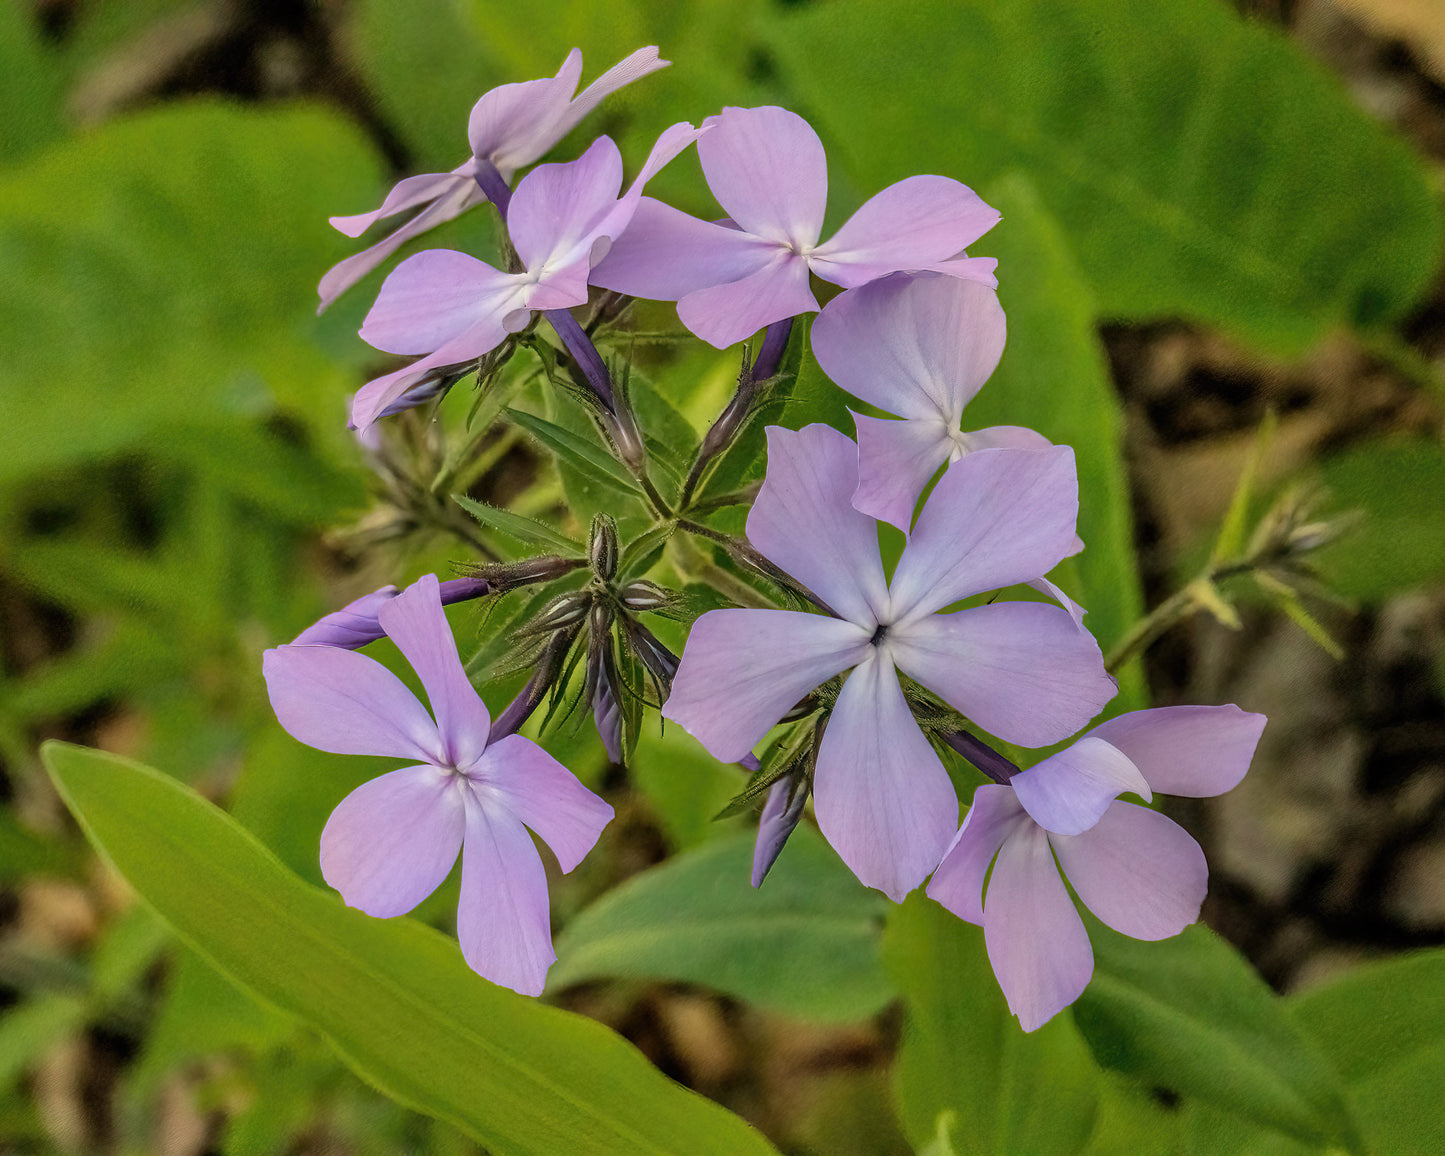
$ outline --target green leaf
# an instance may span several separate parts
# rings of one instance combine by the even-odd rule
[[[1370,1152],[1445,1152],[1445,1115],[1437,1109],[1441,1088],[1445,1086],[1445,949],[1435,948],[1360,967],[1325,985],[1289,998],[1286,1005],[1292,1021],[1316,1043],[1348,1085],[1358,1121]]]
[[[882,897],[862,886],[811,828],[799,826],[761,889],[749,886],[754,836],[749,832],[707,844],[630,879],[577,916],[558,939],[559,960],[549,977],[550,990],[600,978],[640,978],[704,984],[765,1007],[812,1020],[839,1021],[859,1019],[875,1013],[895,995],[878,964],[879,923],[886,905]]]
[[[1026,171],[1061,222],[1105,317],[1144,319],[1185,315],[1218,324],[1271,348],[1298,351],[1336,324],[1376,325],[1402,316],[1419,297],[1439,265],[1441,214],[1420,163],[1403,142],[1369,118],[1326,72],[1273,29],[1245,21],[1220,0],[1111,0],[923,0],[903,6],[838,0],[796,8],[769,21],[769,46],[794,94],[831,138],[830,162],[849,171],[866,194],[914,173],[943,173],[979,189],[1013,169]],[[993,255],[1001,242],[990,232],[970,250]],[[1000,264],[1001,281],[1021,283],[1011,265]]]
[[[339,441],[345,380],[316,340],[314,281],[351,244],[325,225],[326,215],[376,179],[376,160],[353,124],[315,107],[259,108],[198,101],[171,105],[107,124],[39,152],[0,179],[0,343],[10,352],[0,365],[0,392],[8,418],[0,427],[0,480],[136,445],[184,413],[187,421],[217,425],[266,413],[279,401],[324,415]]]
[[[568,556],[578,556],[585,552],[581,545],[557,531],[536,520],[476,501],[462,494],[453,494],[453,499],[482,524],[493,528],[521,543],[543,547]]]
[[[586,478],[630,494],[639,493],[634,480],[625,467],[598,444],[543,418],[512,408],[506,408],[506,415],[529,432],[561,461],[582,473]]]
[[[674,850],[686,850],[706,840],[735,834],[743,822],[713,821],[719,810],[743,782],[743,774],[738,766],[720,763],[679,726],[670,723],[658,734],[657,719],[649,719],[644,725],[647,730],[628,769],[632,781],[655,810]]]
[[[1084,622],[1108,651],[1143,614],[1143,602],[1134,547],[1130,485],[1123,455],[1123,415],[1096,332],[1095,306],[1059,224],[1045,209],[1032,183],[1014,172],[987,188],[988,199],[1006,215],[994,247],[1005,270],[998,293],[1008,315],[1009,341],[997,371],[964,413],[964,427],[972,430],[996,424],[1024,425],[1075,449],[1080,493],[1078,531],[1087,548],[1058,567],[1051,577],[1090,611]],[[1149,705],[1140,662],[1119,670],[1120,693],[1109,709],[1118,713]]]
[[[600,1025],[491,985],[467,970],[454,941],[410,920],[372,920],[295,877],[246,832],[209,803],[159,772],[114,756],[52,741],[41,752],[57,786],[91,838],[152,906],[204,957],[252,993],[318,1028],[357,1072],[399,1102],[453,1123],[499,1154],[537,1151],[763,1153],[773,1149],[735,1116],[666,1080],[631,1046]]]
[[[0,6],[0,163],[9,164],[46,143],[60,132],[61,78],[57,73],[56,62],[42,44],[32,9],[27,5],[10,3]]]
[[[1349,450],[1324,461],[1318,468],[1336,511],[1360,510],[1365,517],[1338,539],[1311,556],[1329,588],[1347,596],[1372,601],[1434,580],[1445,572],[1445,448],[1434,442],[1397,440],[1376,442]]]
[[[1096,961],[1094,979],[1075,1006],[1075,1020],[1102,1065],[1310,1142],[1360,1151],[1360,1143],[1340,1082],[1320,1054],[1286,1014],[1284,1005],[1231,946],[1200,924],[1171,939],[1141,944],[1089,920]]]
[[[1101,1076],[1069,1018],[1061,1015],[1031,1034],[1020,1031],[990,971],[981,929],[957,918],[919,892],[891,911],[884,940],[884,966],[906,1003],[903,1037],[895,1068],[895,1081],[903,1129],[916,1149],[936,1140],[941,1113],[952,1113],[951,1143],[959,1156],[993,1156],[998,1153],[1073,1154],[1081,1150],[1094,1124]]]

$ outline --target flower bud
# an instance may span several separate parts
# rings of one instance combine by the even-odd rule
[[[595,576],[605,582],[610,582],[616,574],[619,558],[619,545],[616,524],[612,517],[604,513],[599,513],[593,518],[589,548],[589,564]]]
[[[591,598],[584,593],[573,592],[561,595],[554,599],[523,629],[522,633],[531,634],[549,633],[575,626],[585,617],[592,604]]]
[[[642,579],[629,584],[620,591],[618,595],[623,605],[629,610],[643,612],[658,611],[670,607],[677,599],[673,593],[654,583]]]

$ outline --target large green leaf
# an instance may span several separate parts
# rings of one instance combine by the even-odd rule
[[[410,920],[372,920],[297,878],[230,818],[170,778],[126,759],[52,742],[42,752],[56,784],[90,836],[151,905],[204,957],[253,993],[317,1027],[359,1074],[402,1103],[455,1124],[496,1152],[765,1153],[773,1149],[739,1119],[668,1081],[628,1044],[600,1025],[496,987],[469,972],[451,940]]]
[[[1107,652],[1142,615],[1143,603],[1134,548],[1129,481],[1123,458],[1123,416],[1096,333],[1094,303],[1057,221],[1047,212],[1031,182],[1014,172],[987,188],[989,198],[1004,214],[993,249],[1005,271],[998,291],[1008,317],[1008,344],[997,371],[964,413],[964,428],[975,429],[997,424],[1023,425],[1037,430],[1057,444],[1068,444],[1075,449],[1080,495],[1078,529],[1086,550],[1059,566],[1053,577],[1090,612],[1085,622]],[[1149,706],[1140,665],[1136,662],[1118,672],[1120,692],[1111,709],[1120,712]]]
[[[1371,1152],[1445,1152],[1445,1114],[1439,1110],[1440,1089],[1445,1086],[1445,949],[1432,949],[1359,968],[1326,985],[1290,998],[1286,1003],[1292,1020],[1314,1041],[1344,1079],[1352,1095],[1357,1118]]]
[[[761,889],[749,885],[754,837],[752,832],[709,843],[629,880],[576,917],[558,939],[559,960],[548,979],[551,988],[598,978],[626,977],[702,983],[766,1007],[821,1021],[859,1019],[880,1009],[894,994],[879,965],[879,926],[886,904],[880,895],[862,886],[811,828],[799,826]]]
[[[1075,1018],[1100,1063],[1157,1086],[1311,1142],[1359,1151],[1361,1145],[1339,1079],[1317,1050],[1288,1017],[1283,1004],[1231,946],[1200,924],[1171,939],[1141,944],[1089,920],[1096,961],[1093,981],[1075,1006]]]
[[[1332,498],[1331,509],[1362,513],[1363,520],[1322,550],[1313,558],[1329,588],[1351,597],[1374,600],[1433,580],[1445,572],[1445,449],[1433,442],[1397,440],[1378,442],[1354,448],[1322,462],[1319,473]]]
[[[132,445],[165,424],[266,412],[276,400],[330,417],[340,438],[345,382],[314,339],[314,283],[349,244],[326,225],[325,218],[374,182],[376,162],[355,128],[319,108],[248,109],[198,101],[147,112],[57,144],[0,179],[0,339],[7,351],[0,374],[7,418],[0,430],[0,479]]]
[[[1063,224],[1106,317],[1132,318],[1190,316],[1220,324],[1270,347],[1298,349],[1335,324],[1373,324],[1399,317],[1418,298],[1439,264],[1440,214],[1419,162],[1404,145],[1354,107],[1337,82],[1271,29],[1245,23],[1220,0],[928,0],[902,5],[833,0],[773,19],[770,42],[799,101],[830,135],[835,168],[847,168],[867,193],[914,173],[943,173],[979,188],[1014,168],[1026,171]],[[992,255],[998,242],[987,235],[975,251]],[[1006,264],[1000,280],[1017,276]]]
[[[941,1113],[953,1113],[952,1148],[959,1154],[1029,1153],[1033,1156],[1079,1153],[1093,1129],[1100,1093],[1100,1074],[1068,1016],[1060,1016],[1031,1034],[1020,1031],[990,970],[981,929],[958,919],[917,891],[890,914],[883,948],[886,969],[905,999],[907,1010],[895,1073],[901,1119],[910,1141],[920,1150],[937,1135]]]

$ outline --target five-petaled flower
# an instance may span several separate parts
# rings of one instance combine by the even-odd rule
[[[520,181],[507,212],[508,233],[525,271],[509,273],[455,250],[426,250],[403,261],[387,278],[360,331],[363,338],[377,348],[396,354],[426,354],[412,365],[367,383],[356,395],[350,416],[353,428],[365,429],[433,370],[479,357],[500,345],[507,336],[526,327],[534,311],[563,309],[587,303],[590,269],[628,225],[638,205],[646,181],[699,135],[692,125],[679,122],[663,132],[631,187],[620,196],[624,168],[616,145],[603,135],[577,161],[539,166]]]
[[[441,605],[436,578],[429,574],[379,607],[379,624],[414,668],[427,694],[435,720],[399,679],[374,660],[353,651],[325,645],[288,645],[266,651],[263,667],[273,707],[283,727],[303,743],[332,753],[392,756],[414,763],[362,785],[336,807],[321,836],[323,876],[351,905],[380,918],[410,911],[446,878],[460,853],[463,860],[457,934],[468,965],[486,978],[526,994],[540,994],[553,959],[546,874],[528,827],[544,840],[568,872],[590,851],[614,811],[533,741],[514,734],[490,742],[490,713],[466,677]]]
[[[811,425],[798,432],[769,427],[767,476],[747,521],[748,538],[761,554],[827,604],[833,617],[781,610],[729,609],[710,611],[694,624],[663,715],[679,722],[720,760],[740,760],[809,690],[848,670],[816,755],[814,796],[820,830],[862,881],[899,900],[933,870],[956,831],[958,799],[943,765],[914,719],[895,671],[903,672],[986,730],[1010,742],[1036,747],[1062,740],[1092,718],[1116,692],[1094,640],[1061,609],[1038,602],[998,602],[941,614],[945,607],[977,594],[1038,578],[1076,548],[1077,481],[1071,449],[979,451],[951,466],[927,501],[890,581],[885,579],[875,521],[850,505],[857,482],[857,447],[827,425]]]
[[[717,223],[702,221],[648,197],[643,199],[630,228],[593,272],[593,284],[644,298],[677,301],[680,320],[696,335],[721,349],[743,339],[765,325],[820,308],[808,286],[809,273],[849,289],[896,271],[933,269],[995,285],[993,259],[969,258],[962,251],[999,221],[999,214],[959,181],[936,175],[913,176],[886,188],[863,204],[829,241],[819,243],[827,199],[827,165],[820,140],[804,120],[788,110],[767,106],[753,109],[730,108],[706,121],[697,151],[710,189],[730,219]]]
[[[582,69],[582,53],[574,47],[555,77],[503,85],[484,94],[473,107],[468,124],[472,155],[450,173],[416,175],[402,180],[390,191],[379,209],[365,214],[331,217],[331,225],[348,236],[357,237],[378,220],[413,209],[421,211],[381,241],[335,265],[319,283],[320,311],[410,240],[488,199],[477,179],[481,166],[492,166],[502,180],[509,180],[516,170],[540,158],[578,124],[604,97],[649,73],[667,66],[654,46],[637,50],[599,77],[579,95],[573,97]]]
[[[1175,935],[1197,919],[1207,888],[1207,866],[1199,846],[1182,828],[1160,813],[1116,798],[1127,790],[1150,801],[1153,792],[1194,797],[1218,795],[1234,787],[1246,772],[1265,723],[1265,718],[1230,705],[1169,707],[1130,713],[1099,725],[1064,750],[1011,777],[1008,785],[979,786],[967,817],[926,891],[957,916],[983,927],[990,961],[1010,1007],[1026,1032],[1038,1028],[1081,994],[1093,973],[1093,954],[1084,925],[1061,880],[1061,870],[1083,903],[1108,926],[1135,938],[1154,941]]]

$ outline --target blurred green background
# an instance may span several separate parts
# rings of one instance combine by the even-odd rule
[[[969,428],[1009,419],[1072,431],[1086,487],[1107,511],[1101,532],[1136,550],[1145,602],[1160,602],[1204,557],[1267,412],[1280,420],[1262,465],[1261,504],[1292,482],[1326,486],[1329,513],[1362,515],[1318,560],[1323,581],[1306,602],[1345,653],[1337,662],[1270,605],[1244,606],[1242,632],[1199,618],[1157,644],[1141,671],[1156,703],[1235,701],[1272,718],[1256,767],[1240,791],[1174,812],[1205,844],[1215,875],[1206,917],[1281,991],[1303,990],[1369,959],[1445,942],[1445,483],[1440,168],[1445,152],[1445,16],[1432,3],[1019,0],[931,2],[340,0],[4,0],[0,14],[0,942],[0,1152],[475,1152],[462,1133],[397,1108],[351,1075],[314,1034],[251,1001],[182,949],[92,856],[38,763],[38,742],[60,737],[146,760],[222,802],[300,875],[319,883],[315,844],[329,807],[372,771],[300,747],[275,726],[259,674],[259,654],[359,593],[445,567],[460,550],[434,528],[398,522],[343,424],[349,393],[390,363],[355,337],[380,273],[317,319],[314,283],[355,245],[326,226],[327,215],[367,211],[399,175],[450,169],[464,158],[467,110],[492,85],[552,74],[573,45],[585,52],[584,83],[637,47],[656,43],[673,66],[616,94],[553,154],[565,159],[606,130],[635,167],[661,128],[733,105],[785,104],[813,122],[830,153],[830,228],[884,184],[921,171],[958,177],[1000,208],[1005,220],[974,252],[997,256],[1013,341]],[[576,993],[571,1004],[620,1029],[670,1074],[741,1113],[789,1151],[907,1152],[888,1092],[899,1021],[863,983],[847,1016],[781,1015],[702,985],[635,981]],[[704,822],[731,788],[696,750],[671,733],[611,795],[621,814],[601,875],[559,893],[563,916],[601,885],[737,827]],[[474,496],[511,501],[534,475],[535,454],[509,442],[473,481]],[[648,191],[703,216],[715,213],[690,156],[664,171]],[[1106,646],[1125,627],[1134,590],[1094,593],[1084,557],[1081,595]],[[491,228],[468,217],[423,242],[488,249]],[[579,775],[602,779],[598,750],[578,740]],[[1445,1070],[1440,1043],[1416,1071],[1417,1089]],[[695,423],[708,420],[711,395],[673,400]],[[731,359],[705,357],[689,367],[725,382]],[[1429,1150],[1432,1133],[1407,1131],[1396,1150]],[[704,789],[679,788],[680,766]]]

